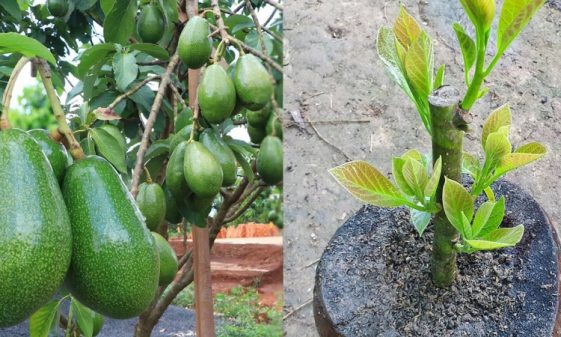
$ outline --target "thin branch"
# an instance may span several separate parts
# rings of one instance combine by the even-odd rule
[[[294,309],[289,312],[284,316],[283,317],[283,321],[287,319],[297,312],[302,309],[308,305],[312,303],[313,299],[309,299]]]
[[[141,143],[138,151],[131,184],[131,193],[135,199],[138,192],[138,188],[144,160],[144,156],[148,147],[151,132],[164,97],[165,92],[168,87],[172,73],[179,60],[179,56],[176,52],[171,59],[162,78],[147,121],[145,127],[142,137]]]
[[[236,210],[234,214],[226,218],[224,221],[225,224],[233,221],[240,217],[252,204],[261,194],[261,193],[264,189],[264,187],[260,185],[253,193],[249,199],[245,202],[243,206],[241,206]]]
[[[220,8],[218,2],[218,0],[211,0],[211,4],[213,7],[213,12],[215,16],[218,27],[221,37],[224,42],[224,43],[228,44],[230,36],[225,25],[222,17]]]
[[[63,134],[69,146],[69,150],[72,156],[76,160],[80,160],[86,156],[67,123],[65,114],[55,90],[52,81],[52,75],[48,63],[44,60],[36,58],[32,60],[39,73],[43,83],[56,120],[57,120],[59,132]]]
[[[283,11],[283,6],[281,4],[274,0],[264,0],[267,4],[271,5],[277,9],[281,11]]]
[[[271,14],[267,19],[263,25],[264,26],[268,26],[271,21],[275,16],[277,12],[277,11],[276,7]]]
[[[247,10],[249,11],[252,18],[256,27],[257,35],[258,35],[258,39],[262,52],[266,51],[265,43],[263,38],[262,27],[260,23],[259,19],[252,5],[250,0],[244,0]]]
[[[24,67],[30,60],[29,58],[22,56],[16,64],[9,79],[8,83],[5,89],[2,102],[2,111],[0,115],[0,129],[2,130],[9,129],[10,127],[8,116],[13,90],[17,79],[20,73]]]
[[[118,96],[107,108],[112,110],[122,101],[135,93],[143,87],[147,83],[160,78],[162,76],[158,75],[154,75],[146,78],[135,86],[130,89],[126,92]]]

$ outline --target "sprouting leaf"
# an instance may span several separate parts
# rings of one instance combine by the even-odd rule
[[[103,129],[99,128],[95,128],[90,131],[92,137],[95,142],[96,147],[99,153],[112,164],[119,172],[123,173],[127,173],[125,158],[125,149],[121,145],[120,141],[111,135],[110,133]]]
[[[484,149],[486,157],[486,164],[490,167],[495,167],[504,156],[511,153],[512,149],[512,146],[508,138],[508,135],[503,132],[499,130],[490,134],[487,138],[486,143]]]
[[[92,337],[93,333],[93,323],[95,315],[95,312],[81,304],[74,298],[72,298],[71,305],[72,309],[76,316],[76,321],[80,330],[85,337]]]
[[[420,162],[424,161],[423,160],[423,154],[418,151],[419,150],[412,149],[407,151],[401,156],[402,159],[406,159],[410,158]]]
[[[490,27],[494,18],[496,8],[495,7],[495,0],[460,0],[460,1],[474,26],[482,28],[486,32]]]
[[[131,50],[137,50],[147,54],[155,58],[165,61],[169,59],[169,54],[166,49],[163,48],[158,45],[149,43],[137,43],[129,46],[130,51]]]
[[[77,73],[78,77],[82,79],[89,71],[93,66],[103,61],[108,54],[116,50],[115,44],[111,43],[105,43],[101,44],[98,44],[94,46],[90,47],[84,51],[80,57],[80,62],[77,68]]]
[[[441,175],[442,163],[441,157],[439,157],[434,165],[433,169],[433,173],[430,179],[426,185],[424,191],[424,195],[431,198],[434,197],[435,194],[439,184]]]
[[[334,168],[329,171],[337,181],[355,197],[360,200],[367,203],[382,207],[395,207],[404,205],[406,201],[397,188],[383,175],[375,168],[366,162],[362,161],[353,161]]]
[[[109,121],[113,120],[117,120],[121,119],[121,115],[120,117],[114,110],[108,108],[100,107],[101,108],[97,108],[94,112],[97,120]]]
[[[501,56],[508,47],[527,25],[538,9],[542,7],[546,0],[505,0],[503,3],[498,26],[497,41],[497,54]]]
[[[463,58],[464,62],[464,67],[466,72],[469,72],[475,62],[476,58],[476,47],[475,43],[471,37],[466,33],[464,29],[459,23],[454,23],[453,28],[456,34]]]
[[[392,163],[392,173],[394,181],[395,181],[400,189],[406,194],[410,196],[414,196],[415,192],[411,186],[407,182],[403,176],[403,167],[406,162],[406,160],[400,157],[396,157],[398,158],[393,158]]]
[[[129,38],[133,33],[136,23],[135,18],[137,10],[137,0],[121,0],[119,1],[115,1],[109,12],[106,16],[103,25],[103,34],[106,42],[113,42],[122,44],[126,44]]]
[[[415,99],[407,81],[401,69],[400,61],[396,49],[396,39],[392,30],[386,27],[381,27],[378,32],[377,41],[377,51],[380,58],[383,62],[387,70],[401,88],[413,102]]]
[[[432,217],[432,214],[428,212],[424,212],[413,209],[410,209],[411,222],[412,222],[419,235],[422,235],[428,225],[429,224]]]
[[[471,175],[474,179],[478,177],[480,173],[481,169],[479,160],[474,156],[468,153],[464,152],[462,158],[462,168],[464,173],[467,173]]]
[[[404,6],[401,6],[399,15],[394,25],[393,31],[396,37],[398,42],[407,50],[411,46],[413,42],[417,40],[422,31],[421,27],[419,25],[416,21],[407,11]]]
[[[61,302],[60,300],[53,300],[35,312],[30,318],[29,323],[30,337],[48,337],[52,327],[55,323],[55,319],[57,315]]]
[[[113,70],[115,74],[115,79],[117,87],[120,91],[126,91],[127,87],[135,80],[138,74],[138,66],[136,62],[136,59],[133,54],[127,53],[125,54],[118,52],[113,56]]]
[[[505,104],[492,112],[484,123],[483,128],[481,142],[484,148],[488,137],[490,133],[496,132],[503,127],[510,127],[511,123],[511,111],[509,105]]]
[[[512,228],[501,228],[497,229],[483,237],[477,239],[471,240],[465,240],[470,246],[478,250],[490,250],[513,246],[517,244],[521,240],[524,233],[524,225],[519,225]]]
[[[510,171],[518,168],[533,162],[543,157],[547,152],[545,147],[541,143],[533,142],[520,147],[513,152],[506,155],[502,157],[496,170],[495,175],[498,176],[502,175]]]
[[[436,89],[440,87],[444,84],[445,69],[445,65],[443,63],[438,69],[434,80],[433,89]]]
[[[482,237],[495,230],[499,227],[503,219],[505,211],[505,199],[503,195],[498,202],[484,202],[478,209],[475,215],[473,223],[472,230],[473,237]]]
[[[403,177],[407,183],[414,191],[419,201],[424,202],[424,189],[428,182],[429,178],[425,167],[421,163],[417,161],[412,159],[408,159],[403,166],[403,170],[402,171]]]
[[[27,57],[38,57],[44,59],[54,65],[57,63],[53,55],[48,48],[35,39],[13,32],[8,33],[0,33],[0,54],[15,53],[19,53]]]
[[[433,77],[433,58],[432,43],[429,36],[423,31],[416,40],[412,44],[405,57],[405,68],[408,81],[410,84],[416,97],[425,101],[432,91]]]
[[[446,177],[443,190],[443,208],[447,217],[450,222],[458,231],[463,232],[464,224],[463,226],[462,213],[466,217],[469,223],[473,217],[474,209],[472,197],[466,189],[459,183]]]

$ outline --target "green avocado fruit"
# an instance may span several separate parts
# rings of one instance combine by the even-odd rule
[[[200,137],[200,141],[214,156],[217,159],[221,166],[223,174],[223,181],[222,186],[230,186],[236,182],[237,176],[237,163],[236,158],[233,152],[226,142],[219,136],[217,132],[210,128],[203,131]]]
[[[69,7],[69,5],[68,0],[47,0],[47,8],[50,14],[54,16],[59,18],[63,17],[67,14]]]
[[[124,319],[137,316],[148,307],[154,296],[157,288],[159,275],[159,259],[156,245],[131,194],[118,174],[109,162],[99,156],[90,156],[75,162],[69,167],[65,176],[62,190],[71,220],[73,248],[71,266],[67,276],[66,284],[72,295],[89,308],[105,316],[118,319]]]
[[[283,148],[281,140],[279,138],[271,136],[266,136],[262,142],[260,148],[256,161],[257,171],[262,179],[268,184],[273,185],[282,181],[283,177]]]
[[[265,128],[271,114],[271,110],[270,106],[267,106],[262,109],[255,111],[246,109],[246,117],[248,124],[254,127],[256,127]]]
[[[192,192],[187,184],[184,172],[185,152],[187,147],[188,141],[183,141],[178,144],[170,156],[166,170],[166,185],[176,200],[177,203],[181,202],[191,195]]]
[[[177,224],[177,223],[181,222],[182,218],[181,214],[179,212],[176,200],[172,193],[164,182],[163,188],[166,204],[166,210],[165,219],[169,222],[173,224]]]
[[[272,113],[271,113],[267,122],[266,129],[266,134],[270,136],[274,136],[283,139],[283,129],[282,124],[276,114]]]
[[[253,125],[247,124],[247,129],[251,142],[255,144],[260,144],[267,134],[264,128],[256,127],[251,126]]]
[[[163,222],[165,218],[166,210],[166,198],[163,189],[156,183],[150,182],[139,184],[138,194],[136,199],[137,201],[138,207],[145,218],[145,222],[148,228],[152,231],[156,231]]]
[[[214,64],[207,67],[204,73],[198,88],[198,100],[201,110],[201,114],[209,123],[216,124],[222,123],[225,119],[231,116],[236,104],[236,91],[232,81],[224,69],[219,64]]]
[[[43,152],[46,156],[52,168],[59,183],[62,183],[62,178],[63,180],[65,170],[68,162],[68,155],[66,150],[64,146],[56,142],[50,138],[47,130],[39,129],[29,130],[28,132],[35,140],[41,147]]]
[[[178,44],[178,53],[181,60],[188,68],[195,69],[201,68],[208,60],[211,55],[212,49],[212,41],[210,37],[210,30],[208,22],[204,19],[198,16],[190,18],[180,34]]]
[[[211,152],[200,142],[194,141],[187,144],[185,151],[184,164],[184,172],[187,183],[191,191],[201,198],[212,197],[218,194],[223,182],[223,174],[221,166],[219,162]]]
[[[49,301],[63,282],[69,267],[72,249],[72,240],[70,220],[57,180],[45,155],[32,136],[21,130],[10,129],[0,132],[0,184],[2,192],[0,198],[0,327],[7,327],[20,323]]]
[[[154,232],[151,232],[154,238],[159,252],[160,263],[159,286],[165,286],[172,282],[174,279],[178,270],[178,261],[176,255],[174,251],[166,239],[159,234]]]
[[[158,43],[162,37],[164,33],[165,29],[165,23],[164,16],[159,6],[150,4],[146,4],[142,9],[138,20],[137,27],[137,31],[139,36],[143,42],[148,43]]]
[[[255,55],[247,54],[239,57],[236,66],[234,81],[235,87],[238,97],[247,108],[251,110],[258,110],[264,108],[271,99],[273,92],[273,87],[271,78],[268,72]]]
[[[181,141],[189,140],[191,135],[193,125],[191,124],[189,125],[188,125],[183,128],[172,137],[170,143],[170,151],[173,152],[179,143],[183,142]],[[198,141],[198,133],[195,129],[195,132],[194,139]]]
[[[174,130],[176,133],[188,125],[192,124],[193,117],[193,113],[191,108],[186,108],[176,116],[174,126]]]
[[[93,327],[93,331],[92,336],[94,337],[98,335],[102,328],[104,324],[104,317],[100,314],[96,312],[94,312]]]

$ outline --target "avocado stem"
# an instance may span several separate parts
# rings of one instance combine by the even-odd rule
[[[149,171],[146,166],[143,167],[146,177],[146,179],[145,179],[148,184],[152,184],[153,182],[152,178]]]
[[[13,91],[16,81],[23,67],[31,60],[23,55],[16,64],[9,79],[8,83],[4,92],[2,101],[3,107],[0,116],[0,130],[5,130],[11,128],[8,115]]]

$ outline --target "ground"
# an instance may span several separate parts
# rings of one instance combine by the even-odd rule
[[[287,229],[284,233],[285,251],[285,314],[290,315],[285,322],[286,336],[316,337],[311,304],[294,311],[312,298],[315,265],[328,241],[338,227],[360,206],[329,175],[327,170],[350,159],[361,159],[369,161],[388,174],[391,170],[391,158],[413,148],[426,152],[430,150],[430,142],[413,106],[385,72],[375,50],[375,38],[378,27],[392,23],[399,9],[398,2],[365,0],[345,1],[309,1],[291,1],[285,16],[286,46],[285,89],[285,173],[284,186]],[[558,48],[561,43],[561,2],[552,1],[546,4],[516,42],[511,47],[487,81],[490,91],[473,109],[475,118],[465,144],[468,151],[481,153],[479,142],[482,123],[491,110],[505,103],[510,103],[513,113],[512,143],[517,146],[532,140],[543,142],[549,150],[547,157],[538,163],[506,176],[509,180],[517,182],[538,200],[557,226],[561,224],[561,211],[557,206],[558,184],[554,183],[561,177],[561,142],[559,138],[561,130],[561,65]],[[464,90],[462,60],[451,26],[456,20],[468,26],[458,1],[439,0],[427,1],[402,0],[403,4],[415,17],[419,18],[434,40],[437,65],[447,64],[445,84],[454,85]],[[329,144],[320,138],[308,121],[314,126]],[[297,123],[300,116],[306,123]]]

